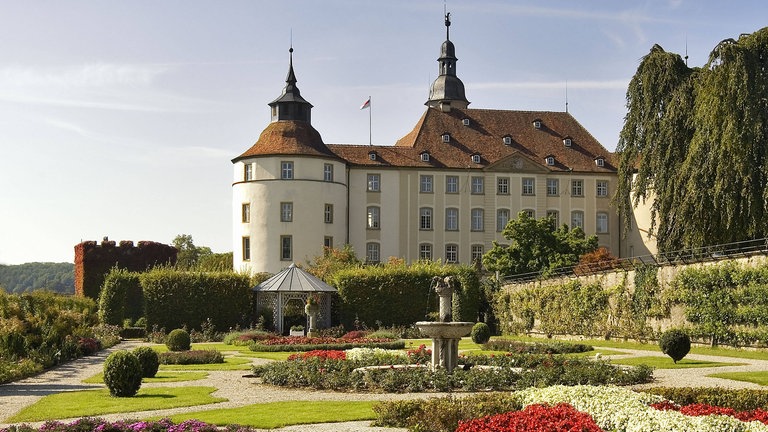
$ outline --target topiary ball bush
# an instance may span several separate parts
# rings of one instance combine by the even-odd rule
[[[480,344],[484,344],[488,342],[491,336],[491,332],[489,326],[486,324],[481,322],[474,325],[471,331],[471,338],[474,343]]]
[[[170,351],[186,351],[190,350],[191,345],[191,341],[190,336],[188,332],[182,329],[173,329],[168,335],[166,341],[166,345]]]
[[[106,358],[103,371],[104,378],[103,379],[112,396],[119,397],[132,397],[137,393],[141,385],[142,375],[142,368],[137,357],[132,353],[125,350],[113,352]]]
[[[671,357],[674,363],[684,358],[689,353],[691,346],[690,338],[685,331],[678,329],[671,329],[664,332],[659,339],[659,345],[663,353]]]
[[[137,348],[132,352],[138,359],[142,369],[142,377],[151,378],[155,376],[159,368],[159,356],[157,352],[151,348],[146,346]]]

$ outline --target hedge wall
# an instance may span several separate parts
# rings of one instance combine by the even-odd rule
[[[186,326],[191,329],[200,329],[202,323],[209,317],[217,330],[225,330],[237,325],[246,326],[250,324],[252,311],[252,292],[248,276],[231,272],[185,272],[166,269],[156,269],[140,275],[140,280],[144,291],[145,313],[148,329],[156,325],[167,330]]]
[[[143,291],[140,282],[139,273],[135,273],[120,269],[114,268],[106,277],[99,296],[99,317],[102,323],[114,325],[122,326],[124,318],[130,318],[134,321],[144,315],[144,306]]]
[[[341,323],[347,328],[355,328],[355,321],[369,327],[399,325],[410,325],[418,321],[430,320],[430,314],[437,312],[438,302],[437,294],[429,290],[432,277],[437,276],[443,277],[451,275],[458,277],[461,287],[454,293],[453,314],[455,321],[476,321],[481,294],[479,278],[474,268],[466,266],[443,266],[432,262],[415,264],[410,266],[376,266],[343,270],[333,275],[331,285],[337,288],[340,300],[339,311]]]

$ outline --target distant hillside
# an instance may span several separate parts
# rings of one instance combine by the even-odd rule
[[[36,263],[38,262],[15,265],[6,265],[0,264],[0,288],[2,288],[8,293],[20,293],[43,289],[65,294],[74,294],[74,264],[70,263]]]

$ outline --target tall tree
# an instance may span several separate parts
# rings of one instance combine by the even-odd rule
[[[502,232],[503,236],[510,241],[509,245],[501,245],[495,242],[493,248],[483,256],[483,264],[489,271],[497,271],[506,276],[537,272],[547,272],[563,267],[571,266],[577,264],[581,255],[595,250],[598,246],[597,236],[586,237],[582,229],[578,228],[570,229],[566,224],[554,229],[555,220],[552,216],[536,220],[522,211],[516,219],[510,220]]]
[[[213,254],[209,247],[201,246],[202,247],[195,246],[192,236],[187,234],[179,234],[173,240],[172,245],[178,250],[176,266],[180,269],[186,270],[195,269],[201,259]]]
[[[713,50],[704,68],[689,68],[679,55],[666,52],[656,44],[642,60],[627,90],[627,113],[617,148],[619,155],[619,183],[614,201],[623,217],[629,218],[632,206],[649,199],[652,220],[651,231],[656,237],[659,250],[664,251],[749,239],[766,236],[767,186],[766,145],[768,106],[768,27],[753,34],[723,41]]]

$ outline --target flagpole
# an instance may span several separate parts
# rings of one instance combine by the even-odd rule
[[[369,146],[373,145],[372,144],[372,104],[370,103],[371,99],[370,95],[368,99],[369,101],[369,107],[368,105],[369,113]]]

